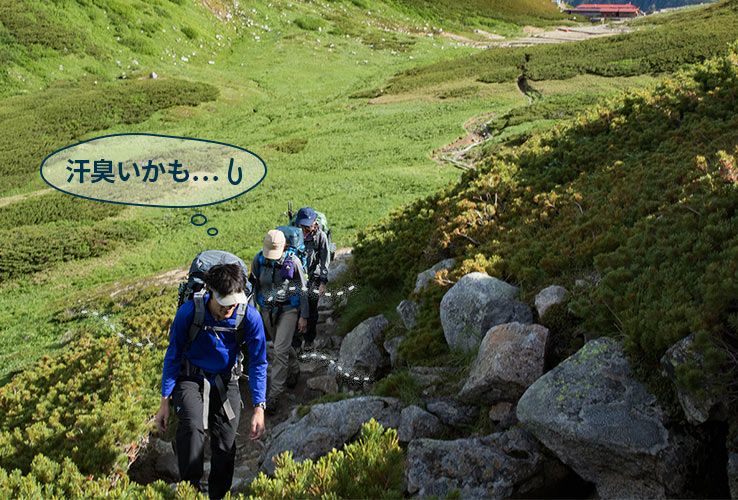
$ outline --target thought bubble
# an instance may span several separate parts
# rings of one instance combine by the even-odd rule
[[[208,140],[149,134],[116,134],[92,139],[60,149],[46,158],[40,168],[42,178],[55,189],[71,195],[103,202],[143,206],[175,208],[203,206],[224,202],[244,194],[258,185],[266,175],[266,165],[258,155],[240,147]]]

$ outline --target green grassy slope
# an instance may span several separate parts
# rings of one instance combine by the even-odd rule
[[[621,337],[644,377],[663,394],[669,391],[658,362],[667,348],[688,334],[695,332],[709,372],[720,380],[716,389],[736,400],[735,361],[738,348],[738,322],[736,314],[738,235],[738,55],[736,43],[730,53],[662,82],[654,91],[634,91],[597,106],[516,148],[499,149],[482,161],[479,171],[467,173],[458,184],[432,197],[416,202],[362,233],[354,256],[362,276],[380,289],[394,289],[400,275],[407,294],[411,290],[417,273],[442,258],[456,257],[455,267],[427,292],[421,325],[410,332],[402,351],[414,363],[448,353],[437,314],[438,301],[451,284],[469,271],[483,271],[521,286],[522,298],[530,304],[541,289],[555,283],[571,290],[568,305],[573,312],[551,320],[554,338],[573,349],[586,338],[604,335]],[[680,372],[679,383],[692,388],[700,387],[704,373],[691,367]]]

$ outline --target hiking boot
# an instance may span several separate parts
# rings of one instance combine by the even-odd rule
[[[266,404],[266,408],[265,412],[269,415],[273,415],[276,414],[279,408],[280,403],[279,402],[279,398],[277,397],[269,397],[267,400]]]
[[[303,352],[311,352],[315,350],[314,343],[311,341],[305,341],[302,348]]]
[[[285,383],[286,387],[290,388],[294,388],[297,384],[299,378],[300,372],[299,370],[296,372],[288,375],[288,376]]]

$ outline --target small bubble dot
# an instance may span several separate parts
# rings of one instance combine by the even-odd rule
[[[207,176],[203,176],[203,181],[207,181],[208,179],[208,177]]]
[[[196,177],[195,175],[193,178],[193,181],[197,181],[198,179],[197,175]]]

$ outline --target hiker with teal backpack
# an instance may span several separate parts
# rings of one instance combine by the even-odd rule
[[[250,290],[244,262],[227,252],[208,251],[200,253],[193,263],[187,287],[181,288],[181,305],[176,313],[170,332],[170,341],[165,355],[162,379],[162,400],[155,419],[159,432],[167,432],[170,415],[170,400],[178,417],[176,436],[178,463],[181,480],[188,481],[201,491],[200,480],[203,474],[205,433],[209,430],[211,443],[211,471],[208,479],[210,498],[222,498],[229,490],[232,482],[236,448],[235,439],[242,406],[238,381],[241,375],[242,345],[246,344],[249,354],[249,380],[254,410],[251,422],[249,439],[258,439],[263,434],[267,368],[265,336],[261,319],[255,308],[248,304]]]
[[[301,344],[304,351],[312,350],[317,333],[316,329],[318,317],[318,301],[325,293],[328,280],[328,268],[331,258],[331,247],[330,238],[322,229],[318,219],[319,215],[312,207],[303,207],[298,212],[293,224],[301,229],[305,247],[306,271],[309,277],[308,286],[308,296],[309,316],[307,328],[302,334],[302,343],[299,336],[299,331],[295,336],[294,347],[299,349]]]
[[[253,259],[249,280],[253,283],[256,300],[260,308],[265,331],[274,344],[273,356],[270,365],[267,412],[273,414],[278,410],[280,398],[286,387],[295,387],[299,374],[299,365],[296,353],[291,344],[295,328],[302,332],[306,328],[309,315],[307,299],[307,281],[302,264],[294,249],[286,246],[287,240],[286,235],[278,229],[269,230],[264,239],[263,248]]]

